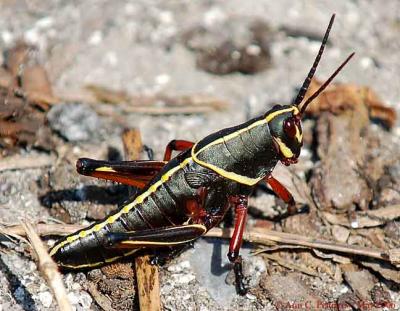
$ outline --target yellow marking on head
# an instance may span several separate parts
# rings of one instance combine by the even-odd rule
[[[285,143],[283,143],[281,139],[273,137],[273,138],[278,145],[280,150],[282,154],[285,158],[292,158],[294,155],[290,149],[290,148],[287,147]]]
[[[109,167],[103,166],[105,167],[100,167],[95,169],[95,171],[102,172],[116,172],[115,170]]]

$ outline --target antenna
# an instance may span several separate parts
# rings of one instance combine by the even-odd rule
[[[302,86],[296,98],[293,103],[293,105],[299,106],[299,105],[302,101],[307,91],[313,77],[319,62],[322,55],[329,36],[330,31],[332,27],[335,18],[335,14],[333,14],[331,18],[323,39],[318,53],[310,70],[307,77],[304,81]]]
[[[320,88],[309,97],[302,106],[300,110],[300,114],[303,114],[307,107],[309,103],[310,103],[326,88],[335,77],[343,68],[349,61],[354,55],[356,53],[352,52],[347,58],[325,82],[324,84],[320,86]]]

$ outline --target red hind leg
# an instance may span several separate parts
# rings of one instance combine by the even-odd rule
[[[168,161],[171,159],[173,150],[174,151],[182,151],[186,150],[190,148],[194,145],[194,143],[189,141],[183,140],[173,140],[169,142],[166,148],[164,156],[164,161]]]

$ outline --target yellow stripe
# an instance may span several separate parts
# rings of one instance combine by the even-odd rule
[[[193,161],[204,167],[206,167],[214,171],[220,175],[226,178],[237,182],[243,184],[247,185],[252,186],[258,183],[262,178],[251,178],[232,172],[227,171],[212,164],[203,161],[197,158],[198,153],[194,154],[193,150],[195,149],[193,147],[192,151],[192,155]]]
[[[293,111],[294,116],[295,115],[299,114],[299,111],[297,107],[296,106],[292,106],[290,107],[285,109],[274,111],[276,112],[271,113],[266,116],[266,121],[269,122],[274,118],[279,115],[283,113],[284,113],[288,112]]]
[[[197,155],[210,147],[225,142],[223,141],[228,141],[238,136],[242,133],[248,131],[253,128],[263,124],[267,123],[267,119],[263,119],[255,122],[250,125],[249,126],[227,135],[217,139],[210,143],[205,146],[198,151],[196,151],[196,155]],[[197,145],[197,142],[194,147],[192,149],[192,157],[195,150]]]
[[[197,145],[196,143],[192,149],[191,154],[193,161],[204,167],[206,167],[214,171],[220,175],[226,178],[237,182],[243,184],[247,185],[252,186],[258,183],[262,178],[252,178],[228,171],[209,163],[203,161],[198,159],[198,155],[205,150],[215,145],[228,141],[253,128],[267,123],[273,119],[280,114],[292,111],[294,115],[298,114],[299,112],[298,108],[294,106],[288,108],[276,111],[267,115],[265,119],[259,120],[244,128],[232,133],[217,139],[203,147],[199,151],[195,151]]]
[[[128,245],[139,245],[143,246],[150,245],[174,245],[186,243],[195,239],[197,238],[193,238],[183,241],[171,242],[167,242],[157,241],[159,242],[151,241],[141,241],[137,240],[133,241],[127,240],[121,242],[117,244]],[[190,225],[187,225],[183,227],[195,227],[199,228],[203,231],[202,235],[203,234],[207,231],[207,229],[204,225],[198,224],[194,224]],[[174,228],[166,228],[162,231],[169,231],[177,229],[176,227]]]
[[[109,167],[105,167],[105,166],[103,167],[99,167],[95,169],[95,171],[104,172],[116,172],[115,170]]]
[[[169,180],[174,173],[188,165],[193,158],[189,157],[182,161],[179,165],[174,167],[161,176],[161,178],[144,192],[140,195],[133,201],[119,210],[116,214],[109,216],[106,220],[101,223],[99,223],[87,230],[84,230],[74,235],[68,237],[63,241],[53,247],[49,255],[52,256],[61,248],[67,244],[71,243],[76,240],[83,236],[86,236],[94,232],[100,231],[103,227],[116,221],[122,214],[127,213],[135,206],[142,203],[148,196],[154,192],[165,182]]]
[[[77,265],[71,265],[59,263],[60,266],[65,267],[71,269],[77,269],[92,268],[100,266],[105,264],[106,263],[111,263],[123,257],[126,257],[131,255],[139,250],[140,249],[135,249],[126,253],[122,256],[119,256],[111,258],[105,260],[105,262],[99,262],[87,264]]]
[[[194,238],[183,241],[175,242],[159,242],[141,241],[124,241],[119,243],[119,245],[138,245],[142,246],[153,245],[158,245],[162,246],[175,245],[186,243],[195,239],[197,238]]]

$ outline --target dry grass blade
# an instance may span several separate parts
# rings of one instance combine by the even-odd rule
[[[74,224],[70,225],[58,224],[37,224],[34,228],[37,233],[41,236],[56,235],[65,235],[73,233],[79,230],[84,228],[84,226]],[[1,228],[1,232],[5,235],[14,236],[25,236],[26,234],[24,228],[20,225],[15,225],[11,226],[6,226]]]
[[[56,263],[52,260],[40,238],[32,226],[32,225],[27,222],[22,222],[22,226],[24,229],[28,238],[29,239],[38,259],[38,266],[49,286],[52,290],[58,303],[59,307],[61,311],[68,311],[72,310],[71,306],[68,299],[66,290],[63,283],[62,278],[59,272]]]

